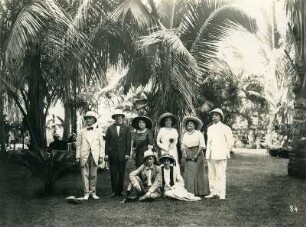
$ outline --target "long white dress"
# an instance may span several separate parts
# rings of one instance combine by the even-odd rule
[[[162,167],[162,168],[164,183],[163,190],[164,188],[164,196],[170,198],[185,201],[197,201],[201,200],[201,198],[194,195],[194,194],[187,191],[184,186],[184,181],[182,177],[178,168],[177,167],[173,167],[173,175],[174,185],[170,185],[170,169],[168,170]]]
[[[178,132],[175,128],[171,128],[161,127],[159,131],[157,137],[157,144],[160,149],[161,149],[161,155],[167,153],[173,156],[176,162],[176,165],[179,166],[178,157],[177,145],[178,141]]]

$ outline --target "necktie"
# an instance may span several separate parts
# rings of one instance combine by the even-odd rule
[[[88,130],[93,130],[93,127],[88,127],[87,130],[90,131]]]

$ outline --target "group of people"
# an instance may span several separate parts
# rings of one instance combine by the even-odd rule
[[[217,197],[224,201],[226,194],[226,169],[227,163],[233,143],[233,136],[230,128],[222,123],[224,115],[221,109],[213,109],[212,114],[212,123],[207,130],[207,145],[205,142],[204,135],[200,130],[203,124],[199,118],[192,116],[185,117],[182,122],[184,133],[180,136],[177,126],[179,122],[177,117],[171,113],[163,113],[158,120],[158,134],[154,137],[152,130],[153,123],[149,117],[141,116],[136,117],[131,121],[134,129],[133,137],[129,126],[124,123],[125,114],[118,110],[112,116],[115,122],[108,127],[104,139],[101,130],[97,124],[97,114],[92,111],[87,112],[84,117],[86,125],[78,135],[76,142],[76,160],[80,164],[84,193],[83,200],[88,200],[90,196],[94,199],[99,199],[96,192],[98,165],[104,160],[108,162],[110,174],[112,192],[111,197],[124,195],[124,178],[127,160],[132,156],[135,161],[136,169],[129,174],[129,181],[122,204],[135,199],[141,201],[156,199],[162,196],[185,201],[200,201],[202,196],[209,198]],[[178,146],[182,150],[182,155],[178,155]],[[180,160],[184,167],[181,175]],[[207,160],[208,174],[206,173],[205,166]],[[102,145],[105,138],[105,149]]]

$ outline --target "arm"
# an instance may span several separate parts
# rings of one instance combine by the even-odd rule
[[[204,136],[201,132],[198,132],[199,144],[199,148],[197,154],[195,155],[195,159],[197,159],[200,155],[202,151],[203,153],[203,149],[207,148],[206,147],[205,143]]]
[[[181,141],[181,143],[182,157],[185,158],[187,157],[186,147],[187,148],[184,142],[185,132],[182,136]]]
[[[109,154],[110,147],[109,143],[111,135],[110,132],[110,127],[108,127],[106,132],[105,139],[105,156],[108,156]]]
[[[166,150],[167,152],[168,148],[166,146],[165,148],[161,142],[163,130],[162,127],[158,133],[157,137],[157,141],[156,141],[159,148],[163,150]]]
[[[173,143],[171,143],[171,147],[173,147],[177,145],[178,141],[178,132],[175,128],[173,133],[174,137],[173,139],[174,139]]]
[[[161,187],[162,187],[162,174],[161,169],[159,166],[157,169],[157,174],[153,184],[148,191],[148,193],[152,193],[156,191]]]
[[[103,135],[101,131],[99,133],[99,158],[103,158],[105,155],[105,150],[103,146]]]
[[[132,145],[131,136],[131,132],[129,127],[127,125],[126,128],[127,132],[126,135],[126,155],[129,156],[130,156],[131,150],[131,143]]]
[[[147,136],[148,145],[148,149],[153,149],[153,135],[151,131],[152,130],[149,130]]]
[[[234,143],[234,137],[233,139],[232,129],[231,131],[230,127],[227,126],[225,132],[225,139],[227,143],[228,150],[231,151],[233,147]]]
[[[133,171],[129,174],[129,179],[131,183],[134,186],[132,187],[138,188],[136,187],[140,188],[139,183],[137,180],[137,176],[140,174],[144,167],[144,165],[141,165],[139,168]]]

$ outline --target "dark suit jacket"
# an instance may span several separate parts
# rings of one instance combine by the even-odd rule
[[[130,129],[127,125],[123,124],[120,127],[120,134],[118,137],[117,130],[115,124],[109,126],[106,132],[105,139],[106,140],[105,145],[105,155],[108,155],[110,161],[115,161],[119,159],[119,161],[124,161],[125,157],[125,155],[130,155],[131,149],[131,134]]]

